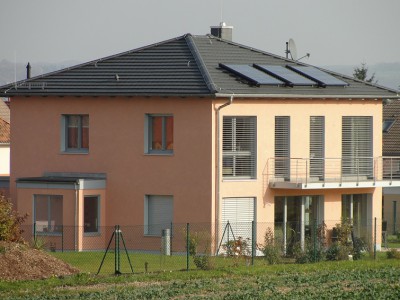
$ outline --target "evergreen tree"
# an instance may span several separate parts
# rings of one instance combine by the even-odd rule
[[[368,79],[367,80],[368,68],[366,64],[367,63],[361,63],[361,65],[360,67],[356,67],[354,68],[353,77],[359,80],[361,80],[370,83],[377,83],[377,80],[375,80],[375,73],[373,73],[371,77]]]

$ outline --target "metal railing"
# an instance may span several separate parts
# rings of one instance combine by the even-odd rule
[[[332,158],[293,158],[269,158],[264,169],[264,176],[267,176],[268,183],[281,182],[283,181],[297,183],[304,183],[306,184],[316,182],[329,183],[358,182],[395,181],[400,181],[400,157],[354,157]]]

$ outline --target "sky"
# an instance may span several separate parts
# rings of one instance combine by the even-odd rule
[[[217,25],[222,21],[233,27],[233,41],[285,57],[285,43],[291,38],[296,42],[298,58],[310,52],[310,58],[301,60],[316,66],[339,65],[359,65],[363,62],[369,64],[400,62],[400,40],[399,36],[400,18],[400,0],[205,0],[67,0],[0,0],[0,61],[4,59],[19,63],[36,62],[59,63],[68,61],[85,62],[170,39],[187,33],[198,34],[208,34],[211,26]]]

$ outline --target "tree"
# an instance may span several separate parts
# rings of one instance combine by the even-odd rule
[[[21,235],[23,231],[19,226],[24,222],[28,215],[27,214],[20,216],[17,212],[13,210],[11,202],[2,195],[0,195],[0,241],[14,242],[18,242],[22,241]]]
[[[373,80],[375,79],[375,73],[373,73],[371,77],[368,80],[367,78],[368,68],[366,64],[367,63],[361,63],[361,65],[360,67],[356,67],[354,68],[353,77],[359,80],[361,80],[370,83],[377,83],[377,80]]]

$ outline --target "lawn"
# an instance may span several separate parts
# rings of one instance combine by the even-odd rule
[[[46,280],[11,282],[0,282],[0,299],[158,299],[330,299],[400,299],[400,260],[390,260],[379,256],[379,260],[366,259],[359,261],[325,262],[301,265],[297,264],[264,265],[232,267],[226,267],[210,271],[171,271],[143,274],[126,275],[118,276],[102,275],[96,276],[85,273],[67,278],[51,278]]]

